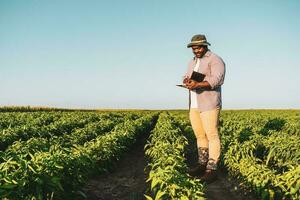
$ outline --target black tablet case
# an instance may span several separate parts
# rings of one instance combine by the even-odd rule
[[[193,72],[191,76],[191,79],[198,82],[202,82],[204,80],[205,76],[204,74],[194,71]]]

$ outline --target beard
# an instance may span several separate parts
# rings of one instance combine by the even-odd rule
[[[195,57],[200,58],[201,58],[205,55],[208,50],[209,49],[205,49],[205,50],[199,53],[195,53]]]

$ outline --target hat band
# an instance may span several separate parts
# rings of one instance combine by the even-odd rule
[[[198,41],[193,41],[190,43],[195,43],[204,42],[208,42],[205,40],[200,40]]]

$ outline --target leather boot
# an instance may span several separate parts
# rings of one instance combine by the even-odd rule
[[[206,167],[208,160],[208,148],[204,147],[198,147],[197,152],[198,150],[198,159],[197,166],[194,167],[189,169],[188,172],[191,176],[196,177],[200,177],[205,173]]]
[[[206,165],[202,164],[197,164],[196,166],[188,169],[188,172],[191,176],[196,177],[202,177],[200,176],[204,175],[206,169]]]
[[[203,176],[200,178],[203,182],[210,183],[214,182],[217,178],[217,163],[214,159],[210,158],[209,158],[206,168],[206,170]]]
[[[207,183],[211,183],[217,180],[217,170],[209,169],[207,169],[202,177],[200,178],[203,182]]]

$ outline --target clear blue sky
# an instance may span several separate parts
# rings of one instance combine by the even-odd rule
[[[300,1],[208,1],[140,0],[132,1],[100,0],[96,1],[72,0],[0,0],[0,106],[11,105],[49,106],[73,108],[146,108],[151,109],[188,108],[188,92],[174,86],[179,83],[186,70],[188,61],[193,55],[186,45],[194,34],[204,33],[211,44],[211,50],[222,57],[226,64],[226,75],[223,87],[223,109],[250,108],[300,108]]]

